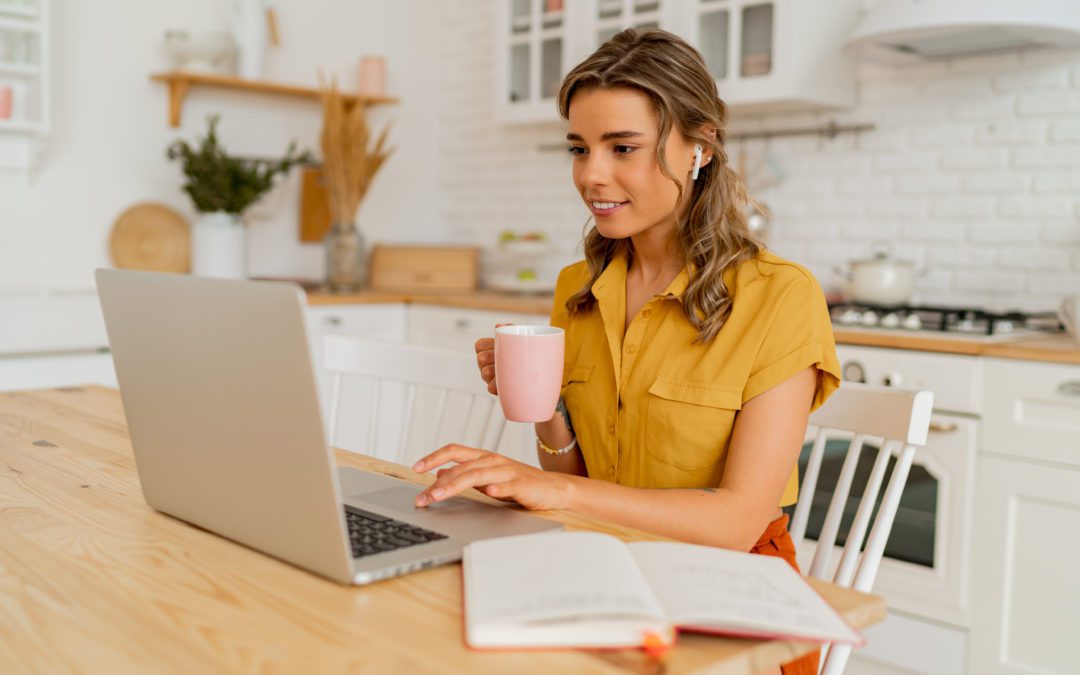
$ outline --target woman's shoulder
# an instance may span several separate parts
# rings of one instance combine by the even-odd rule
[[[587,261],[584,259],[565,267],[560,271],[556,285],[555,298],[566,298],[577,292],[588,280],[590,275]]]
[[[820,284],[812,273],[802,265],[781,257],[770,251],[763,249],[758,255],[741,263],[736,270],[735,296],[738,301],[739,291],[753,291],[755,295],[762,293],[769,295],[780,293],[793,287],[801,287],[821,294]]]

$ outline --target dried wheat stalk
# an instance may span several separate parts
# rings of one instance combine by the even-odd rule
[[[394,149],[386,147],[386,140],[390,128],[389,124],[383,129],[372,148],[368,147],[370,136],[363,103],[358,101],[351,104],[338,91],[336,83],[324,84],[319,78],[323,108],[323,126],[321,140],[323,159],[323,179],[327,190],[332,220],[336,223],[353,223],[358,209],[375,175]]]

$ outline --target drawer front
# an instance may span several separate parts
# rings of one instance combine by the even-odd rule
[[[861,374],[864,381],[870,384],[908,389],[925,389],[934,392],[934,410],[972,414],[979,414],[982,371],[977,357],[893,349],[856,346],[842,344],[837,346],[837,354],[842,366],[845,380]]]
[[[480,337],[493,336],[496,323],[533,324],[548,325],[549,316],[515,313],[509,313],[481,310],[472,310],[414,305],[408,308],[408,324],[407,339],[409,343],[473,353],[475,342]]]
[[[403,341],[405,336],[405,306],[401,304],[374,304],[370,305],[330,306],[309,307],[307,313],[309,329],[313,334],[337,333],[388,341]]]
[[[1080,366],[993,359],[988,359],[986,365],[986,383],[983,451],[1016,457],[1046,460],[1080,466]]]

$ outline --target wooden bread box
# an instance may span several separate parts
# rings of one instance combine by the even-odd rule
[[[375,245],[372,250],[370,268],[370,284],[372,289],[380,291],[449,293],[474,291],[478,284],[479,248],[470,246],[431,246]]]

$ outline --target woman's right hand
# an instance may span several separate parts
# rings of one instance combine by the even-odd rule
[[[495,372],[494,341],[494,337],[485,337],[477,340],[474,345],[477,357],[477,363],[480,370],[480,374],[487,386],[489,393],[496,395],[498,394],[496,385]],[[507,323],[498,323],[495,328],[507,325],[512,325]]]

